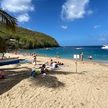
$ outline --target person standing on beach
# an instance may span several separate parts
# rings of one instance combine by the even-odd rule
[[[34,58],[34,63],[36,66],[36,59],[37,55],[35,53]]]
[[[83,61],[83,51],[80,55],[80,60]]]
[[[38,55],[34,54],[32,59],[33,61],[32,62],[35,66],[36,64],[36,56]]]

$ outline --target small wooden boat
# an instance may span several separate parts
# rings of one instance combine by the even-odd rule
[[[12,58],[0,59],[0,66],[13,64],[16,64],[20,62],[20,60],[17,56],[16,58]]]

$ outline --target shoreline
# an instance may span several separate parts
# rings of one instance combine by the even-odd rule
[[[71,62],[73,66],[74,63],[74,69],[76,66],[75,65],[75,61],[77,60],[70,59],[72,60],[64,58],[53,57],[38,55],[37,57],[37,60],[41,61],[41,64],[43,64],[50,61],[50,59],[53,59],[55,61],[59,61],[64,63],[64,65],[67,65],[69,62],[69,66]],[[78,60],[77,62],[80,64],[87,64],[87,65],[91,64],[95,65],[99,65],[107,67],[108,65],[107,63],[92,61],[94,60],[84,60],[82,61]],[[8,56],[13,56],[18,57],[22,59],[29,60],[31,62],[32,60],[32,56],[31,55],[27,53],[23,55],[22,53],[16,55],[16,54],[11,53],[7,53]],[[31,63],[31,68],[32,68],[35,66]],[[62,70],[63,72],[63,69]],[[70,69],[69,70],[70,72]]]
[[[108,60],[104,60],[96,59],[90,60],[86,58],[85,60],[85,57],[83,61],[86,62],[93,62],[101,64],[108,64]],[[53,56],[46,55],[40,54],[35,52],[38,56],[43,57],[58,58],[66,60],[73,60],[74,62],[74,59],[72,58],[60,57],[56,57],[59,55]],[[28,55],[32,54],[29,52],[24,53]],[[24,54],[23,52],[19,52],[20,54]],[[80,60],[79,59],[79,61],[80,61]]]
[[[92,63],[96,63],[106,65],[108,65],[108,61],[106,60],[107,61],[103,60],[92,60],[84,59],[83,61],[79,60],[77,61],[79,62],[83,62]],[[73,58],[69,59],[71,58],[66,58],[53,56],[43,55],[36,53],[38,56],[39,57],[53,58],[56,59],[66,60],[75,61]],[[26,53],[25,52],[26,56],[31,56],[30,53]],[[22,55],[25,53],[20,53]]]

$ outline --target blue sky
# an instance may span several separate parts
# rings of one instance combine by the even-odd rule
[[[35,31],[39,31],[49,35],[53,37],[58,41],[60,45],[66,46],[77,45],[99,45],[108,43],[108,20],[107,22],[108,16],[108,1],[106,0],[1,0],[0,3],[0,7],[5,10],[9,13],[17,18],[18,22],[19,25]]]

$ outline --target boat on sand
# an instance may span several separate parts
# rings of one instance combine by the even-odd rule
[[[12,64],[16,64],[20,62],[20,61],[19,57],[14,57],[16,58],[10,58],[0,59],[0,66]]]

